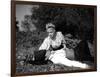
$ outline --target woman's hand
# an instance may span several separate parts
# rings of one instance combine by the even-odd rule
[[[66,52],[67,49],[65,44],[63,44],[63,48]]]
[[[51,52],[50,50],[47,50],[46,55],[44,56],[46,56],[45,60],[49,59]]]

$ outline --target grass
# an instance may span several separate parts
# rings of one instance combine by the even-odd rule
[[[21,65],[17,66],[16,71],[18,73],[24,73],[37,72],[48,72],[61,71],[69,71],[80,70],[80,68],[76,67],[70,67],[62,65],[56,64],[51,64],[37,65],[28,64],[24,65]]]
[[[24,34],[18,33],[19,34],[15,34],[17,35],[16,48],[16,73],[23,73],[38,72],[43,72],[58,71],[67,71],[82,70],[80,68],[74,67],[69,67],[62,65],[55,64],[48,62],[50,63],[37,65],[36,64],[32,65],[32,64],[26,62],[25,64],[24,60],[27,59],[26,57],[28,54],[30,58],[31,60],[34,55],[34,52],[37,48],[38,50],[39,44],[40,44],[42,40],[41,41],[39,37],[38,39],[35,35],[30,35],[28,34],[27,36],[24,32]],[[74,40],[73,42],[68,41],[68,45],[72,50],[73,48],[73,44]],[[71,52],[70,51],[68,56],[72,59],[73,57],[74,59],[73,54],[73,49]],[[89,44],[90,51],[93,51],[92,47],[93,48],[90,44]],[[33,56],[30,57],[31,54]],[[29,33],[31,34],[33,33]],[[30,36],[30,40],[29,38]]]

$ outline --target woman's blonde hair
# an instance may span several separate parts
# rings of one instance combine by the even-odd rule
[[[52,23],[47,23],[46,25],[46,29],[51,28],[55,28],[55,25]]]

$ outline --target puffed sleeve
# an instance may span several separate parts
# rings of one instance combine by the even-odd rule
[[[48,38],[45,38],[43,42],[39,48],[39,50],[48,50],[49,48],[49,42]]]
[[[66,44],[66,42],[63,34],[61,33],[63,32],[59,32],[59,36],[62,41],[63,44]]]

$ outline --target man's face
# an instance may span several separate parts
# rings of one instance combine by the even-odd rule
[[[55,29],[53,28],[49,28],[47,29],[48,35],[50,38],[53,38],[55,31]]]

